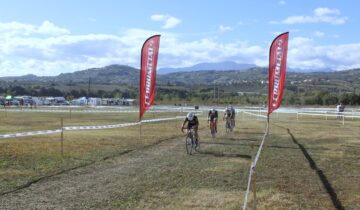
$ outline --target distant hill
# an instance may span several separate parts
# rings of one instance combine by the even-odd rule
[[[192,66],[180,68],[161,68],[158,70],[158,74],[161,75],[172,73],[183,72],[204,71],[214,70],[215,71],[227,71],[231,70],[244,71],[252,68],[259,67],[254,64],[241,64],[231,61],[224,61],[226,62],[210,63],[200,63]],[[328,68],[318,69],[307,69],[291,68],[287,68],[288,73],[289,72],[305,73],[320,72],[333,72],[335,71]]]
[[[161,74],[166,74],[178,72],[183,72],[202,71],[214,70],[217,71],[236,70],[240,71],[255,67],[257,66],[253,64],[241,64],[231,61],[225,61],[227,62],[209,63],[200,63],[193,66],[180,68],[161,68],[158,70],[158,74],[163,75]]]
[[[267,76],[267,68],[256,67],[255,68],[251,68],[243,71],[237,70],[216,71],[210,70],[197,71],[187,72],[182,72],[172,73],[164,75],[159,75],[159,82],[163,83],[165,82],[174,84],[178,85],[185,84],[183,85],[208,84],[208,85],[215,84],[227,84],[236,83],[249,80],[265,80]]]
[[[23,82],[46,82],[69,83],[87,83],[91,76],[91,83],[102,83],[109,84],[113,83],[122,84],[137,84],[139,80],[139,70],[135,68],[129,66],[121,65],[111,65],[106,67],[98,68],[93,68],[85,70],[78,71],[71,73],[63,73],[57,76],[49,76],[41,77],[31,74],[23,76],[13,77],[0,77],[0,80],[10,82],[14,81]]]
[[[130,84],[130,85],[138,83],[139,79],[139,70],[135,68],[129,66],[121,65],[111,65],[106,67],[98,68],[94,68],[81,71],[77,71],[72,73],[67,73],[61,74],[55,77],[54,76],[54,81],[59,82],[66,82],[71,81],[75,83],[79,82],[88,81],[89,77],[91,77],[91,83],[110,83]]]
[[[18,77],[0,77],[0,86],[6,86],[11,85],[15,80],[17,85],[58,84],[68,86],[74,86],[78,85],[86,86],[91,76],[91,84],[106,85],[117,85],[122,84],[131,86],[138,85],[139,81],[139,69],[123,65],[113,65],[105,67],[88,69],[71,73],[66,73],[51,77],[39,77],[32,74]],[[264,89],[268,76],[268,69],[261,67],[254,67],[244,70],[204,70],[185,72],[179,72],[164,74],[158,74],[156,82],[160,85],[184,86],[191,85],[200,85],[204,86],[223,85],[229,86],[234,85],[240,87],[247,87],[247,89],[255,89],[260,86]],[[286,77],[287,87],[291,88],[302,87],[314,90],[330,90],[339,89],[345,91],[352,91],[360,88],[359,79],[360,81],[360,68],[351,70],[332,72],[323,72],[301,73],[288,71]]]
[[[288,73],[289,72],[304,73],[322,72],[336,72],[333,70],[328,68],[316,69],[307,69],[291,68],[287,68]]]

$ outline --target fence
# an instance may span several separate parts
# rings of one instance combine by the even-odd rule
[[[350,118],[353,120],[357,118],[359,118],[360,120],[360,113],[355,112],[329,112],[326,111],[322,112],[297,112],[297,120],[299,120],[299,117],[304,116],[320,116],[325,118],[325,120],[328,120],[329,117],[334,117],[341,120],[343,125],[345,124],[345,118]]]
[[[0,132],[9,131],[5,134],[0,134],[0,169],[3,172],[0,177],[0,195],[5,194],[20,188],[42,177],[50,176],[69,169],[93,163],[93,162],[121,154],[154,144],[160,141],[176,137],[181,135],[180,130],[179,133],[174,133],[174,129],[180,129],[180,124],[178,120],[185,118],[177,113],[167,113],[163,112],[147,114],[146,118],[141,122],[143,131],[142,138],[139,140],[139,122],[135,121],[137,117],[137,113],[124,113],[125,117],[119,118],[117,114],[106,114],[90,115],[82,112],[78,113],[74,112],[71,119],[66,113],[54,113],[50,114],[32,113],[24,113],[10,112],[7,118],[2,118],[1,127]],[[114,129],[116,128],[127,128],[125,129]],[[165,126],[162,122],[167,122]],[[32,131],[24,132],[29,129]],[[129,123],[125,121],[134,121]],[[31,125],[26,127],[27,123]],[[39,116],[48,116],[48,118],[44,117]]]
[[[250,192],[250,188],[252,188],[253,196],[254,200],[253,204],[253,208],[256,209],[256,166],[260,156],[265,140],[268,134],[269,128],[269,124],[270,123],[266,122],[266,128],[262,139],[259,147],[254,157],[251,162],[248,178],[247,188],[245,192],[244,204],[243,205],[243,210],[247,210],[248,200],[248,196]],[[265,116],[260,114],[256,114],[246,111],[244,111],[241,113],[256,117],[258,119],[267,119],[267,116]]]

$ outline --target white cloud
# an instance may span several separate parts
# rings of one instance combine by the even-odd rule
[[[176,27],[177,25],[181,23],[181,20],[175,17],[169,15],[155,14],[151,16],[151,19],[154,21],[159,21],[164,22],[164,25],[161,27],[164,29],[168,29]]]
[[[325,35],[325,33],[320,31],[315,31],[314,34],[315,37],[324,37]]]
[[[311,39],[304,37],[296,37],[288,41],[289,42],[288,63],[290,67],[306,69],[311,69],[328,68],[336,70],[343,70],[353,68],[359,68],[360,66],[358,62],[360,58],[360,43],[347,44],[333,45],[318,45]]]
[[[58,35],[69,34],[70,32],[68,29],[57,26],[49,21],[44,21],[41,25],[37,26],[35,25],[16,22],[10,22],[4,23],[0,22],[0,36],[27,36],[36,34],[45,35]]]
[[[0,40],[0,76],[14,76],[32,73],[38,75],[53,75],[96,67],[100,67],[112,64],[123,64],[139,68],[140,62],[140,51],[143,43],[150,35],[161,34],[160,49],[158,67],[182,67],[196,64],[202,62],[214,62],[230,60],[242,63],[252,63],[262,66],[268,65],[268,46],[261,46],[239,41],[233,42],[225,42],[216,38],[210,38],[214,35],[205,34],[199,39],[191,41],[182,41],[179,34],[160,31],[154,31],[139,29],[129,29],[120,34],[96,34],[74,35],[67,31],[68,34],[58,35],[66,31],[48,29],[41,32],[48,36],[38,36],[38,30],[41,26],[34,26],[20,23],[7,25],[0,23],[0,30],[7,29],[7,33],[1,33]],[[313,39],[306,37],[291,37],[289,44],[288,66],[293,68],[314,69],[320,68],[343,69],[359,67],[360,53],[360,43],[337,45],[318,45]]]
[[[285,5],[286,3],[286,1],[282,0],[277,3],[280,5]]]
[[[19,35],[28,35],[35,32],[36,31],[36,27],[30,24],[26,24],[17,22],[10,22],[4,23],[0,22],[0,36],[4,36],[4,35],[8,36]]]
[[[231,31],[234,29],[232,27],[228,26],[220,25],[219,28],[220,33],[221,32]]]
[[[313,11],[313,15],[311,16],[290,16],[279,22],[280,21],[271,21],[269,22],[273,24],[276,23],[291,24],[310,23],[327,23],[336,25],[340,24],[344,24],[348,19],[348,18],[344,16],[339,16],[341,15],[340,11],[336,9],[322,8],[318,8]]]
[[[321,17],[329,15],[340,15],[340,11],[336,9],[322,8],[318,8],[314,10],[315,17],[316,16]]]
[[[56,35],[69,34],[70,33],[68,29],[59,27],[48,21],[44,21],[37,29],[37,33],[44,34],[52,35]]]
[[[267,51],[259,46],[249,45],[245,42],[227,43],[223,43],[211,38],[205,38],[189,42],[181,42],[177,34],[164,32],[143,30],[144,29],[130,29],[119,35],[101,34],[73,35],[54,35],[49,37],[23,36],[0,37],[0,57],[2,57],[0,64],[0,76],[7,76],[22,75],[32,73],[38,75],[55,75],[62,73],[71,72],[88,68],[99,67],[117,63],[128,65],[139,68],[140,58],[140,50],[144,40],[150,36],[156,34],[162,34],[160,45],[159,67],[178,67],[192,65],[201,62],[213,62],[227,60],[233,60],[238,62],[257,63],[261,60],[267,60]]]

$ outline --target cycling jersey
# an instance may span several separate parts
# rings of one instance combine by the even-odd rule
[[[187,117],[184,122],[185,124],[187,121],[187,129],[190,129],[199,125],[199,122],[197,116],[194,116],[192,120],[190,122]]]
[[[218,112],[216,110],[215,112],[209,111],[208,115],[208,119],[212,121],[216,118],[217,120],[218,116]]]
[[[231,109],[231,114],[232,112],[231,117],[234,118],[235,118],[235,113],[236,113],[234,108],[233,107],[229,108]]]
[[[232,112],[231,109],[227,109],[225,110],[225,114],[227,117],[231,117],[232,116]]]

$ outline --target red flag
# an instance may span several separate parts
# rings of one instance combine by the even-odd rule
[[[139,117],[141,119],[143,115],[150,107],[153,103],[155,98],[156,72],[160,40],[160,35],[154,35],[146,40],[143,45],[141,53],[141,58],[140,81],[140,101],[139,99],[140,104]]]
[[[269,79],[268,110],[268,116],[275,110],[280,106],[283,94],[283,90],[285,81],[286,67],[287,54],[288,44],[288,37],[289,33],[288,32],[281,34],[275,38],[271,45],[270,49],[269,62]]]

